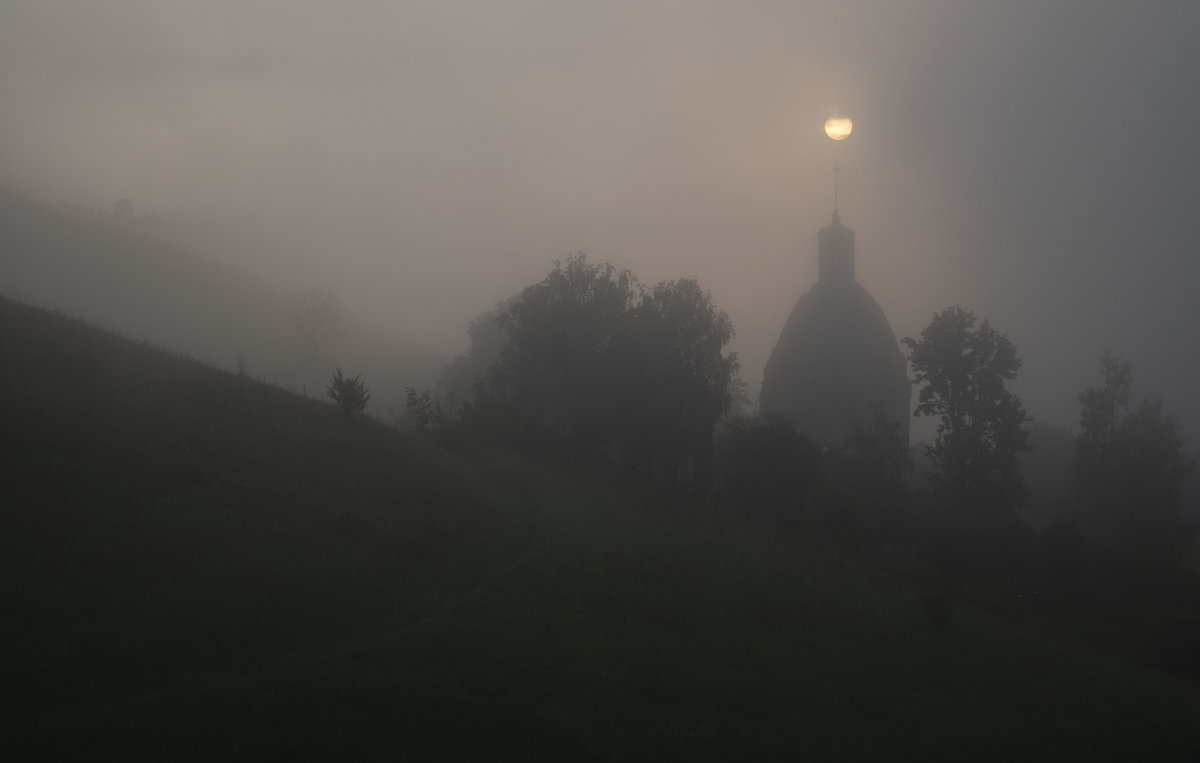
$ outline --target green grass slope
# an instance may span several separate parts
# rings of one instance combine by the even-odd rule
[[[493,453],[476,471],[421,441],[368,420],[345,421],[330,407],[63,319],[0,298],[0,607],[5,621],[0,649],[0,757],[146,759],[380,758],[725,759],[1196,759],[1200,700],[1196,689],[1069,643],[1050,641],[967,609],[943,632],[927,628],[915,590],[815,550],[751,537],[693,517],[631,506],[611,492],[550,473],[514,457]]]

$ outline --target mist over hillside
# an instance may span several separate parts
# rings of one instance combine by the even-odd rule
[[[405,386],[428,387],[449,356],[404,337],[402,332],[370,324],[327,289],[289,293],[218,260],[169,242],[152,222],[105,212],[36,202],[9,191],[0,191],[0,226],[6,241],[0,252],[0,293],[21,301],[61,311],[227,369],[234,369],[322,398],[332,370],[339,366],[352,375],[361,374],[373,391],[371,411],[402,410]]]

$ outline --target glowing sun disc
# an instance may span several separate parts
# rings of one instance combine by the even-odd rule
[[[840,141],[846,138],[851,134],[853,127],[852,122],[849,117],[838,114],[833,114],[826,120],[824,128],[828,137],[836,141]]]

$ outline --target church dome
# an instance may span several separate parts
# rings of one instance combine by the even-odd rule
[[[835,212],[833,224],[819,231],[819,281],[796,302],[765,367],[760,400],[761,410],[787,418],[816,441],[828,444],[840,444],[853,430],[853,421],[867,422],[876,406],[888,420],[899,423],[901,433],[907,438],[909,428],[910,383],[907,377],[905,361],[883,309],[867,291],[854,280],[853,231],[841,225]]]

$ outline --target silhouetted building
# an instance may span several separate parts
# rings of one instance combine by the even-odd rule
[[[818,282],[797,301],[765,366],[760,399],[761,411],[785,416],[817,442],[840,445],[853,430],[853,421],[868,422],[875,405],[889,421],[899,422],[903,436],[908,437],[911,384],[907,377],[905,360],[885,314],[873,297],[854,279],[854,231],[842,225],[835,210],[832,223],[818,231]]]

